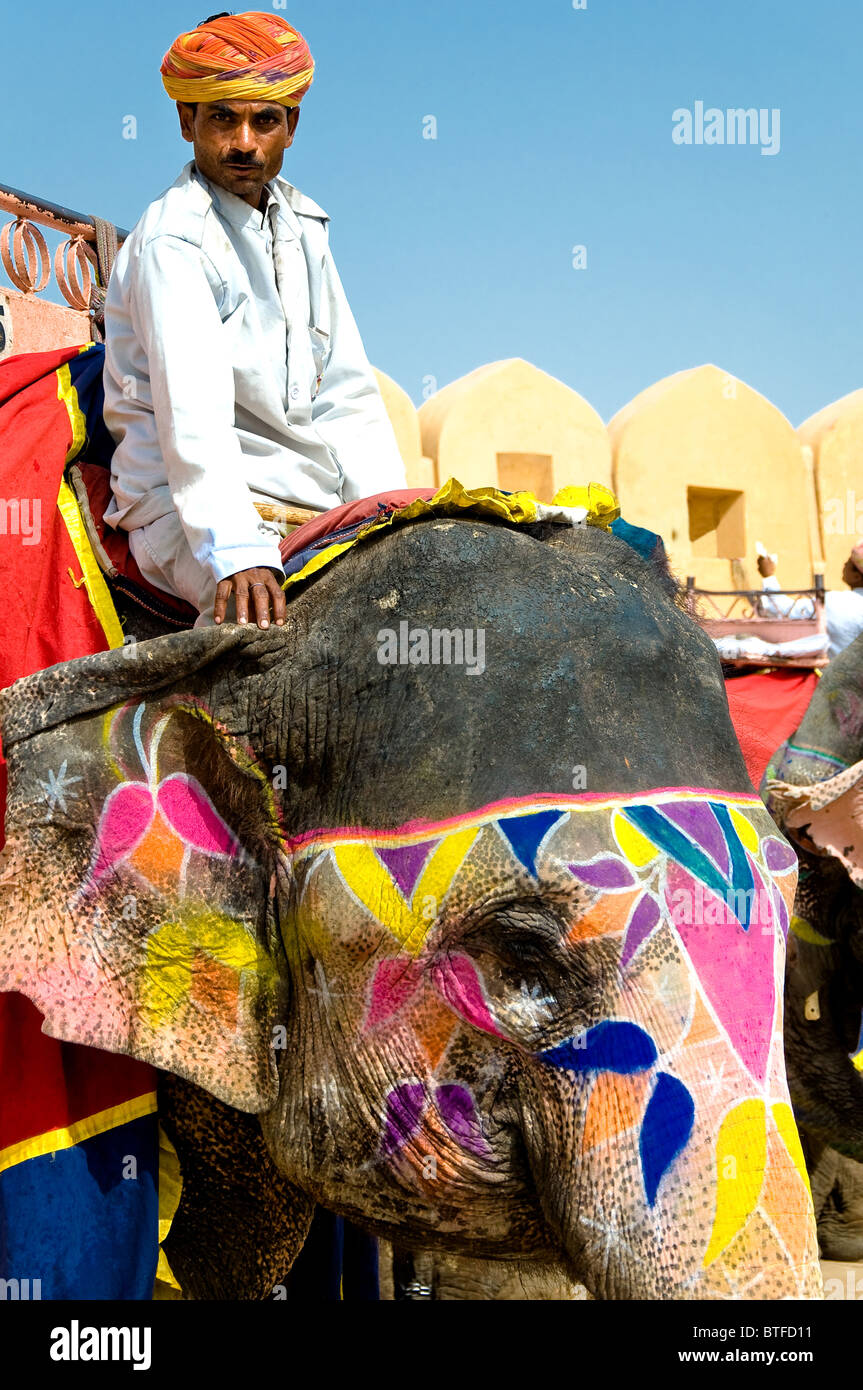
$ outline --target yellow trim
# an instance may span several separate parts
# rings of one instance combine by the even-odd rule
[[[456,479],[450,477],[429,500],[420,498],[383,516],[373,518],[350,539],[334,543],[313,556],[302,569],[288,576],[282,585],[283,589],[307,579],[367,536],[398,521],[410,520],[425,515],[453,516],[467,512],[498,517],[516,524],[534,522],[540,518],[536,496],[524,490],[507,494],[493,487],[467,488]],[[579,505],[587,510],[586,523],[606,530],[621,513],[615,495],[602,485],[591,483],[585,488],[568,488],[558,493],[555,500],[558,505]],[[565,494],[568,500],[565,504],[558,501]]]
[[[30,1139],[13,1144],[0,1152],[0,1173],[27,1160],[70,1148],[107,1131],[157,1111],[157,1095],[154,1091],[116,1105],[78,1121],[67,1127],[52,1130]]]
[[[159,1184],[158,1188],[159,1250],[154,1299],[170,1299],[183,1292],[172,1270],[162,1247],[169,1233],[181,1197],[182,1181],[179,1160],[174,1147],[160,1124],[159,1129]]]
[[[80,407],[76,388],[72,384],[69,364],[67,363],[57,369],[58,386],[57,391],[58,399],[65,405],[69,418],[72,434],[72,440],[65,459],[67,464],[79,456],[86,440],[86,418]]]
[[[110,648],[123,647],[123,633],[110,593],[97,563],[83,525],[77,500],[64,479],[58,495],[58,506],[81,567],[83,578],[91,604],[101,625]],[[80,407],[77,390],[72,382],[69,364],[65,363],[57,369],[57,396],[67,410],[71,431],[71,442],[65,457],[65,464],[70,463],[79,456],[86,442],[86,418]],[[79,355],[88,351],[94,344],[86,344],[80,348]]]
[[[230,74],[185,78],[163,73],[162,78],[164,88],[170,98],[184,102],[213,103],[222,100],[267,100],[287,106],[299,106],[305,91],[312,81],[314,69],[313,65],[280,81],[272,81],[266,76],[248,75],[243,78],[232,78]]]
[[[122,628],[112,599],[103,575],[97,563],[85,531],[77,499],[65,479],[61,483],[57,504],[78,559],[91,605],[99,621],[110,648],[120,648],[124,645]]]

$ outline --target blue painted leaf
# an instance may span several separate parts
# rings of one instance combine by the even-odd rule
[[[657,1048],[649,1034],[635,1024],[605,1020],[586,1032],[540,1054],[541,1060],[555,1067],[574,1072],[583,1072],[591,1070],[606,1070],[621,1074],[630,1074],[646,1070],[657,1060]]]
[[[693,1098],[685,1085],[677,1078],[661,1072],[658,1076],[644,1115],[640,1137],[640,1154],[643,1177],[648,1201],[651,1207],[655,1204],[658,1189],[663,1176],[686,1145],[693,1131],[695,1108]]]
[[[558,809],[502,818],[498,822],[498,827],[509,843],[518,859],[532,875],[536,877],[536,855],[542,841],[552,826],[561,819],[563,813]]]

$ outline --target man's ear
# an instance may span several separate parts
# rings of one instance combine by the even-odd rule
[[[176,103],[180,124],[181,132],[183,139],[190,143],[194,143],[194,127],[195,111],[191,104],[178,101]]]
[[[289,148],[293,141],[300,115],[300,107],[289,108],[287,113],[288,135],[285,144],[285,149]]]
[[[284,963],[277,923],[276,891],[286,869],[271,783],[250,749],[220,726],[219,691],[225,657],[253,667],[254,633],[234,626],[218,633],[205,629],[140,644],[133,660],[124,649],[62,665],[17,683],[0,700],[5,751],[9,764],[8,838],[0,881],[0,989],[25,993],[44,1014],[44,1032],[61,1039],[128,1054],[186,1078],[233,1106],[250,1112],[269,1108],[277,1094],[276,1048],[287,1008]]]

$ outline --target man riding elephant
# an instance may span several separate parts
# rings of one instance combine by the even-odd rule
[[[113,499],[105,520],[129,532],[130,549],[145,580],[192,603],[205,623],[225,619],[285,622],[278,529],[256,511],[256,503],[296,503],[319,510],[406,484],[404,466],[328,245],[328,214],[279,175],[285,152],[293,142],[303,97],[313,80],[314,63],[303,36],[273,13],[218,14],[177,38],[161,64],[164,88],[177,102],[182,137],[194,145],[194,157],[170,188],[146,210],[118,253],[106,296],[105,420],[117,446],[112,465]]]

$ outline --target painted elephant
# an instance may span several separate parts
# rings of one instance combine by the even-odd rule
[[[764,794],[769,809],[797,849],[800,871],[788,960],[786,992],[786,1052],[792,1096],[801,1124],[814,1136],[852,1158],[863,1159],[863,1077],[852,1060],[859,1050],[863,1001],[863,832],[860,813],[863,767],[863,642],[859,638],[836,658],[823,675],[799,729],[773,757],[765,775]]]
[[[800,875],[788,955],[786,991],[786,1056],[792,1097],[816,1180],[813,1185],[819,1214],[823,1211],[822,1246],[836,1258],[863,1258],[863,1179],[853,1162],[863,1160],[863,1075],[853,1059],[860,1053],[863,1010],[863,742],[863,640],[858,639],[827,668],[799,728],[773,758],[765,776],[764,795],[771,812],[798,850]]]
[[[185,1182],[166,1253],[191,1297],[266,1297],[290,1267],[316,1201],[398,1245],[562,1268],[598,1299],[820,1297],[813,1210],[786,1085],[781,1039],[784,939],[797,863],[750,785],[730,721],[715,649],[681,609],[670,574],[600,527],[512,526],[468,519],[413,521],[358,546],[293,597],[284,629],[198,629],[70,663],[20,682],[2,697],[2,733],[10,767],[10,834],[0,900],[0,987],[29,995],[53,1035],[146,1059],[165,1070],[161,1102]],[[456,639],[485,659],[459,665]]]

